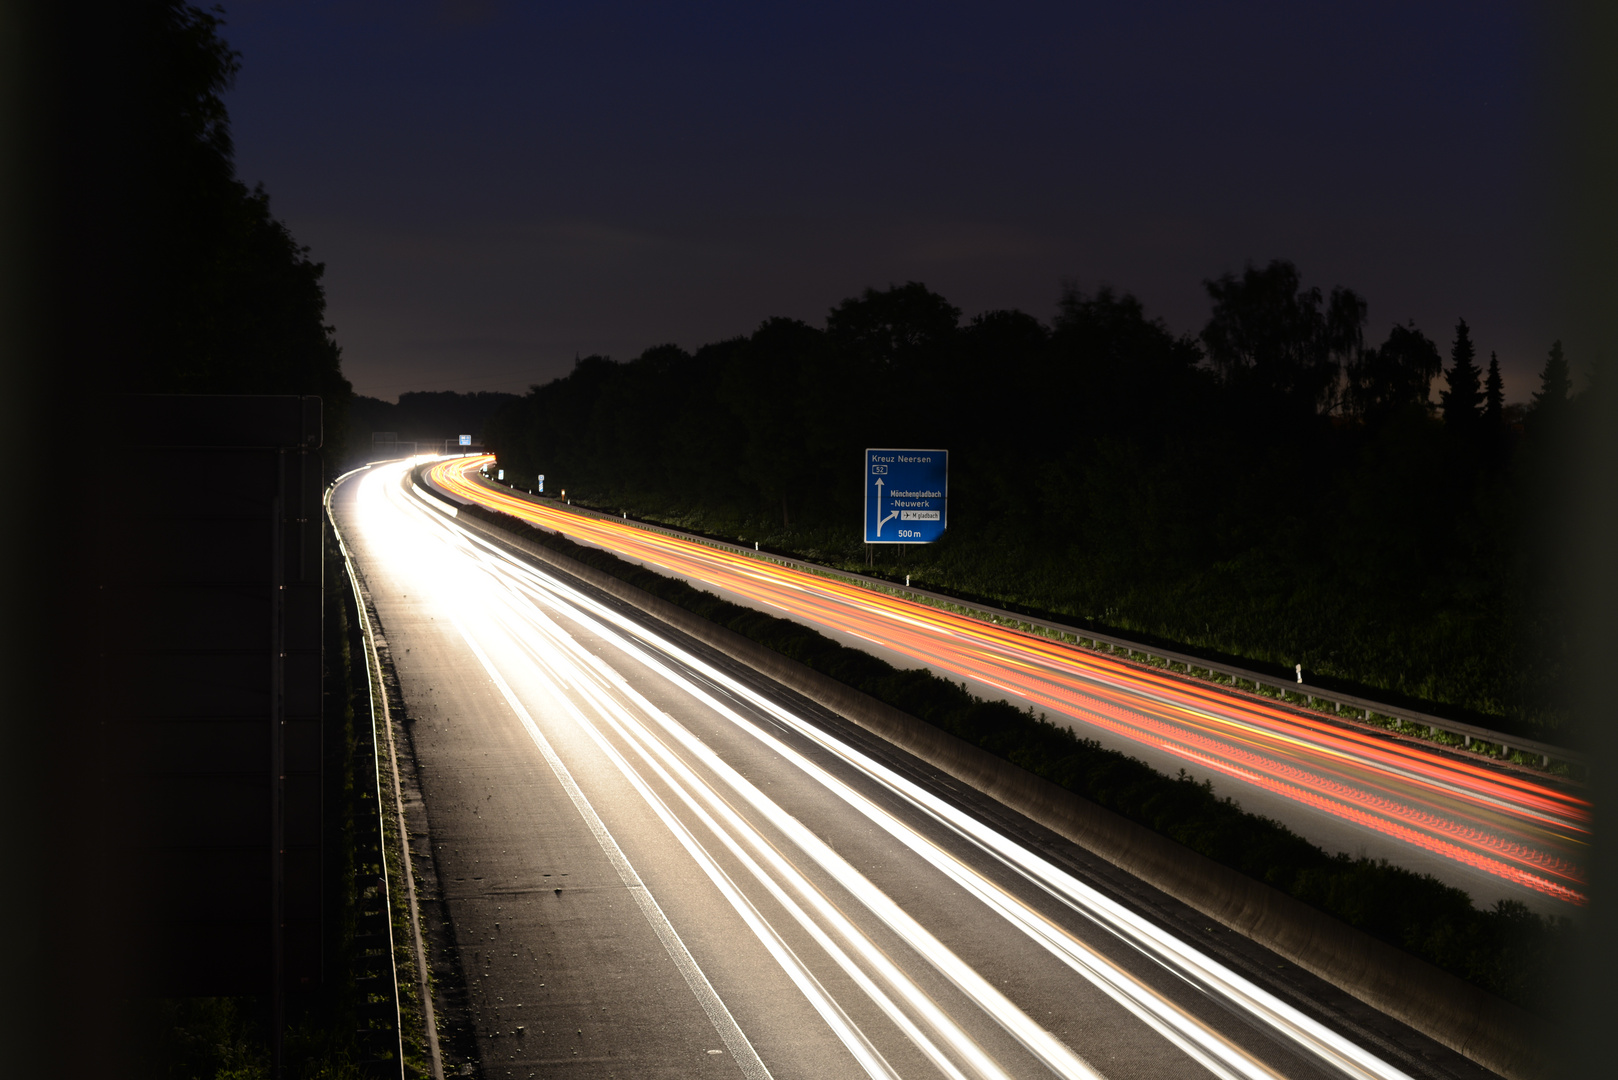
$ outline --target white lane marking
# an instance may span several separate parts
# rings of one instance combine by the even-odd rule
[[[1100,1079],[1090,1065],[1025,1014],[853,868],[755,788],[731,771],[726,781],[760,809],[802,849],[854,892],[862,902],[1044,1063],[1059,1074]],[[952,1046],[986,1076],[999,1070],[959,1029],[934,1007],[929,1018]],[[620,675],[559,630],[547,636],[576,654],[573,671],[592,668],[605,680],[632,694]],[[533,612],[532,600],[538,599],[577,620],[583,620],[611,639],[620,637],[577,611],[558,604],[560,598],[543,589],[543,595],[528,594],[526,607]],[[926,1006],[917,1004],[919,988],[899,974],[895,988],[926,1015]],[[642,699],[640,705],[658,716],[661,725],[672,725],[677,734],[689,734]],[[512,584],[503,580],[508,598],[504,606],[520,618],[533,618],[511,604]],[[505,565],[506,560],[477,559],[492,571]],[[701,751],[723,770],[729,770],[698,742]],[[639,651],[627,641],[619,645],[632,653]],[[577,688],[585,689],[587,680],[574,679]],[[680,684],[690,690],[689,683],[669,673]],[[1191,1054],[1195,1058],[1208,1063],[1203,1055]],[[469,547],[462,538],[456,546]],[[917,1043],[927,1053],[926,1043]]]
[[[1246,1077],[1274,1077],[1274,1073],[1175,1004],[1134,981],[1132,976],[1055,924],[937,847],[863,796],[786,747],[771,744],[778,751],[967,891],[1015,926],[1222,1080],[1238,1080],[1233,1068]],[[751,802],[771,802],[683,727],[643,698],[616,673],[596,659],[618,688],[700,761],[726,778],[726,782]],[[1196,1039],[1186,1037],[1186,1031],[1195,1031]],[[733,814],[726,806],[715,808]]]

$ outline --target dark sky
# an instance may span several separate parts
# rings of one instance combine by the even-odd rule
[[[970,314],[1013,306],[1048,320],[1064,280],[1129,289],[1177,332],[1196,332],[1209,310],[1202,280],[1279,256],[1295,260],[1310,285],[1351,285],[1370,301],[1369,338],[1410,317],[1446,348],[1458,315],[1470,322],[1483,360],[1499,351],[1511,399],[1524,399],[1553,337],[1539,34],[1529,4],[1470,0],[1379,3],[948,3],[675,4],[239,0],[227,6],[227,35],[244,66],[230,99],[241,178],[266,183],[275,210],[326,265],[330,310],[356,390],[390,399],[403,390],[519,390],[568,371],[575,355],[602,352],[624,360],[667,340],[689,347],[748,332],[771,314],[821,322],[829,306],[867,286],[921,280]]]

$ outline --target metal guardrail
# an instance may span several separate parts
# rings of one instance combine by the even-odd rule
[[[392,1069],[386,1069],[386,1075],[404,1077],[403,1026],[391,913],[393,884],[389,879],[386,854],[387,840],[382,818],[383,809],[378,697],[382,690],[377,684],[365,622],[364,601],[349,551],[338,540],[354,607],[355,623],[350,628],[352,658],[365,663],[367,700],[369,704],[369,732],[361,742],[371,755],[373,808],[376,814],[374,833],[363,846],[375,854],[379,910],[364,912],[372,924],[367,932],[375,938],[383,953],[380,957],[368,956],[366,960],[376,966],[385,966],[392,1035],[388,1049],[392,1055]],[[372,1073],[380,1075],[387,1063],[384,1057],[370,1064]],[[374,1038],[374,1032],[366,1027],[361,1033]],[[356,972],[356,979],[363,985],[365,977]]]
[[[919,601],[999,625],[1096,648],[1112,654],[1123,649],[1128,660],[1140,656],[1149,664],[1158,659],[1171,671],[1178,664],[1191,679],[1201,670],[1218,686],[1215,676],[1229,678],[1231,690],[1244,691],[1243,683],[1253,684],[1252,693],[1265,699],[1317,712],[1314,702],[1328,703],[1336,717],[1367,725],[1379,732],[1427,742],[1441,732],[1460,738],[1466,750],[1478,743],[1499,750],[1501,756],[1487,755],[1488,760],[1512,765],[1516,752],[1539,757],[1541,769],[1560,762],[1588,769],[1590,760],[1582,753],[1547,743],[1299,682],[1294,682],[1126,639],[1031,617],[923,589],[840,570],[667,527],[536,496],[521,489],[500,484],[485,477],[481,481],[491,489],[583,517],[613,521],[682,540]],[[1373,721],[1375,715],[1418,727],[1419,731],[1394,730]],[[460,501],[426,483],[427,489],[443,498]],[[1263,692],[1266,687],[1276,690],[1274,699]]]
[[[383,806],[382,755],[386,751],[388,766],[407,920],[411,933],[411,951],[416,967],[416,992],[422,1006],[431,1080],[445,1080],[427,964],[428,960],[415,884],[407,821],[401,797],[397,756],[392,729],[392,719],[383,677],[382,662],[362,583],[331,506],[339,484],[376,463],[370,463],[336,478],[327,489],[323,500],[326,516],[342,554],[355,598],[372,705],[372,738],[375,755],[378,812]],[[399,1033],[401,1076],[404,1064],[402,1010],[396,959],[393,968],[396,1027]],[[384,856],[381,863],[385,888],[389,887]],[[390,960],[393,957],[390,919]]]
[[[322,501],[342,560],[348,595],[341,601],[352,612],[347,631],[351,666],[364,665],[367,722],[356,730],[356,748],[370,755],[370,808],[376,819],[356,835],[356,873],[355,985],[368,999],[373,993],[384,1001],[361,1000],[356,1010],[356,1035],[362,1046],[361,1070],[372,1077],[405,1078],[402,1013],[392,921],[393,887],[387,865],[381,774],[379,695],[383,692],[377,681],[368,633],[364,598],[352,557],[331,514],[331,496],[339,482],[365,469],[356,469],[338,478],[326,491]],[[374,874],[373,884],[361,884],[360,874]]]

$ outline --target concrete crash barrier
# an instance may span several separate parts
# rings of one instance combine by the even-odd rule
[[[1021,768],[710,621],[618,579],[467,513],[458,523],[592,585],[788,687],[1100,857],[1375,1008],[1510,1080],[1537,1080],[1555,1075],[1555,1057],[1546,1025],[1522,1009],[1278,891]]]

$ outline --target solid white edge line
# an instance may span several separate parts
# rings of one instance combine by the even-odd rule
[[[898,1075],[809,970],[690,833],[611,746],[602,743],[601,737],[570,699],[551,692],[550,699],[592,737],[682,845],[838,1037],[873,1080],[898,1080]],[[504,586],[505,608],[511,608],[512,591],[503,578],[503,565],[490,562],[466,540],[467,534],[426,513],[399,492],[388,492],[396,511],[414,511],[418,522],[442,527],[431,531],[432,539],[446,544],[450,549],[471,557],[473,567],[486,573],[489,583]],[[546,677],[564,685],[571,685],[559,670],[536,655],[532,647],[495,611],[489,614]],[[537,744],[543,739],[527,710],[508,693],[506,697]],[[510,688],[490,665],[486,655],[473,643],[473,650],[504,694]],[[532,623],[535,615],[543,616],[528,597],[518,596],[528,610],[516,613],[524,622]],[[585,684],[578,688],[588,692],[590,682],[583,672],[574,672],[572,681]],[[559,625],[554,629],[563,644],[578,648]],[[464,637],[467,632],[463,624],[457,624]],[[585,653],[586,660],[600,664]]]

